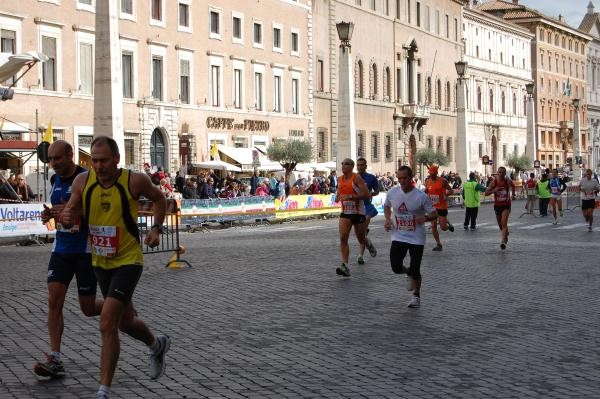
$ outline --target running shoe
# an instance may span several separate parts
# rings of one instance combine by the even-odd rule
[[[346,264],[342,262],[341,266],[336,269],[336,273],[339,275],[347,277],[350,277],[350,271]]]
[[[464,230],[468,230],[469,228],[469,226],[468,225],[464,225]]]
[[[171,340],[168,336],[164,335],[160,335],[155,338],[159,344],[158,350],[150,352],[149,365],[149,370],[150,378],[155,380],[161,377],[164,372],[166,366],[165,359],[165,353],[169,350],[170,346]]]
[[[432,251],[442,251],[442,245],[438,244],[439,245],[435,245],[437,246],[433,248]]]
[[[503,250],[505,250],[507,246],[507,242],[506,241],[502,241],[500,245],[500,248]]]
[[[552,223],[553,225],[557,225],[558,224],[558,220],[557,219],[553,219]]]
[[[368,250],[371,257],[376,257],[377,255],[377,251],[372,242],[369,238],[367,238],[366,245],[367,250]]]
[[[359,255],[357,258],[357,263],[360,265],[366,264],[365,263],[364,259],[362,255]]]
[[[470,230],[475,231],[476,230],[476,226],[472,226],[471,225]]]
[[[455,230],[453,225],[449,222],[448,223],[448,228],[450,232],[454,232],[454,230]]]
[[[97,399],[109,399],[109,396],[107,392],[105,391],[99,391],[97,394]]]
[[[413,295],[411,299],[408,304],[408,307],[411,308],[419,308],[420,306],[420,297]]]
[[[63,363],[59,361],[56,361],[54,357],[50,354],[46,354],[46,363],[37,362],[34,366],[34,371],[36,375],[44,377],[57,378],[63,377],[65,374]]]
[[[592,232],[593,230],[592,231],[592,226],[589,226],[588,228],[588,232]]]

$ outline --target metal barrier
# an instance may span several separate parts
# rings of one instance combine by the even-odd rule
[[[525,192],[526,194],[525,199],[527,200],[525,201],[529,201],[529,197],[532,197],[533,205],[530,211],[527,207],[527,202],[526,203],[525,207],[526,211],[522,213],[519,217],[520,218],[526,215],[529,215],[534,217],[535,218],[537,217],[534,212],[535,211],[537,210],[539,214],[539,198],[537,194],[537,189],[535,188],[527,188]]]
[[[565,210],[572,211],[581,206],[581,202],[580,185],[572,185],[567,187],[567,199],[566,203]]]
[[[139,200],[138,224],[140,235],[140,243],[144,254],[151,254],[158,253],[173,252],[173,255],[167,263],[165,267],[174,268],[181,268],[185,265],[189,267],[193,266],[188,261],[181,258],[181,256],[185,251],[185,247],[180,245],[179,234],[179,208],[175,199],[167,199],[167,206],[163,228],[160,238],[160,244],[156,247],[152,248],[144,244],[144,237],[149,231],[154,223],[153,204],[150,200]]]

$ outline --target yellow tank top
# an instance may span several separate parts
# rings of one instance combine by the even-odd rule
[[[93,266],[105,269],[111,269],[126,265],[143,265],[143,256],[139,240],[139,231],[137,225],[138,201],[132,197],[129,188],[130,170],[121,169],[118,179],[112,186],[105,188],[100,185],[94,171],[90,170],[86,184],[83,190],[83,213],[89,227],[90,244],[92,249]]]

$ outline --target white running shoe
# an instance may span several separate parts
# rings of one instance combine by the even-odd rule
[[[420,306],[420,297],[413,295],[407,306],[410,308],[419,308]]]
[[[160,378],[164,372],[166,366],[165,359],[165,353],[169,350],[170,346],[171,340],[168,336],[164,335],[160,335],[155,338],[159,344],[159,348],[155,351],[150,351],[149,366],[149,370],[150,378],[154,380]]]

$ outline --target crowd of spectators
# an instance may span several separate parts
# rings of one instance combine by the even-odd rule
[[[20,174],[11,174],[8,179],[0,172],[0,203],[21,202],[29,202],[37,200],[37,199],[31,188],[27,183],[24,175]]]

